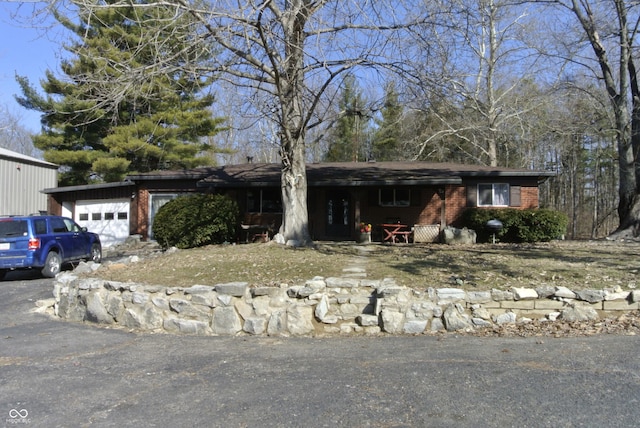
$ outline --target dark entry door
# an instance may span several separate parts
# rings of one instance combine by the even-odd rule
[[[335,238],[349,238],[351,235],[350,218],[351,220],[350,205],[350,196],[348,192],[331,192],[327,194],[326,211],[326,232],[328,237]]]

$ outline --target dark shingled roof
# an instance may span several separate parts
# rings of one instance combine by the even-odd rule
[[[338,162],[328,163],[306,164],[308,186],[312,187],[333,185],[348,186],[396,185],[421,185],[460,184],[463,177],[533,177],[540,178],[555,175],[549,172],[492,167],[441,163],[409,162]],[[252,186],[259,187],[280,184],[281,164],[261,164],[255,163],[223,166],[213,170],[211,174],[198,183],[198,187],[227,187]]]
[[[134,181],[167,180],[194,180],[192,179],[198,180],[203,179],[217,172],[222,167],[201,167],[192,169],[157,171],[153,172],[136,174],[127,175],[127,180]]]
[[[503,177],[527,177],[542,180],[547,177],[554,176],[554,172],[458,164],[417,162],[337,162],[333,163],[314,163],[306,165],[308,187],[327,186],[364,186],[387,185],[429,185],[460,184],[464,177],[490,178]],[[135,182],[161,180],[195,180],[198,187],[264,187],[279,186],[281,177],[281,165],[274,163],[247,163],[215,167],[204,167],[185,170],[171,170],[129,175],[125,182],[96,184],[45,189],[44,193],[61,193],[73,191],[132,186]]]

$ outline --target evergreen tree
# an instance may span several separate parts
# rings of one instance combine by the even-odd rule
[[[369,118],[365,111],[365,101],[358,87],[354,76],[350,75],[345,78],[342,89],[339,104],[339,117],[335,125],[330,132],[328,150],[325,156],[325,161],[332,162],[359,161],[367,159],[367,149],[366,144]]]
[[[159,7],[139,9],[128,8],[101,9],[92,19],[82,19],[89,14],[79,11],[79,25],[58,13],[55,18],[77,37],[66,49],[73,59],[63,61],[61,68],[66,78],[58,78],[49,70],[41,84],[46,96],[41,96],[23,76],[17,78],[24,94],[17,101],[24,107],[42,112],[42,133],[34,137],[35,146],[44,151],[44,159],[64,166],[59,183],[63,185],[83,184],[93,181],[119,181],[129,172],[145,172],[164,169],[189,168],[211,164],[213,159],[205,153],[215,149],[201,142],[202,138],[219,133],[222,119],[213,118],[210,108],[214,101],[213,95],[202,93],[212,81],[197,77],[187,71],[161,75],[150,73],[140,76],[139,84],[128,86],[115,97],[110,84],[115,88],[124,77],[118,63],[136,61],[142,67],[155,68],[158,43],[146,43],[145,37],[162,38],[163,56],[169,61],[188,63],[196,58],[206,62],[208,53],[196,50],[190,43],[188,35],[178,33],[186,27],[181,17],[172,27],[163,27],[165,32],[158,34],[146,34],[143,27],[135,24],[141,13],[147,13],[149,20],[169,20],[172,13]]]
[[[403,137],[407,144],[405,146],[408,152],[404,157],[420,161],[439,162],[470,163],[472,158],[468,155],[469,145],[464,143],[464,139],[458,138],[456,130],[446,126],[460,116],[458,107],[446,102],[441,102],[442,96],[434,96],[415,109],[407,113],[403,121]]]
[[[380,161],[384,161],[401,160],[400,146],[402,135],[402,124],[403,108],[399,103],[398,96],[394,83],[390,83],[385,90],[385,99],[383,108],[381,111],[381,119],[377,120],[378,128],[374,135],[372,146],[372,151],[373,159]]]

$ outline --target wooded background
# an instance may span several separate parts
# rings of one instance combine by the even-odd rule
[[[275,0],[271,1],[144,1],[134,2],[79,0],[52,3],[14,18],[29,23],[46,13],[68,30],[69,39],[59,41],[67,54],[59,70],[50,70],[38,86],[18,76],[24,92],[17,96],[21,106],[43,112],[43,128],[30,145],[30,137],[6,106],[0,118],[0,146],[66,165],[66,184],[120,180],[127,173],[158,169],[238,162],[293,162],[301,152],[305,162],[413,160],[463,163],[554,171],[558,175],[541,184],[540,206],[566,212],[570,219],[568,238],[600,238],[608,235],[620,225],[620,205],[625,217],[633,210],[631,201],[620,200],[638,194],[635,178],[640,109],[634,61],[638,55],[635,38],[640,16],[639,2],[615,0],[517,1],[508,0],[386,1]]]

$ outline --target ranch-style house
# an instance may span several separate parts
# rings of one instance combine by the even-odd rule
[[[462,213],[470,207],[511,207],[525,209],[538,207],[539,183],[552,176],[553,172],[456,164],[417,162],[348,162],[344,163],[307,163],[308,203],[310,233],[314,240],[344,241],[357,239],[362,224],[372,225],[373,241],[384,239],[380,224],[399,223],[411,226],[413,242],[437,241],[440,229],[446,226],[464,227],[461,223]],[[48,196],[48,210],[51,214],[66,215],[90,230],[99,233],[106,246],[123,241],[130,235],[139,235],[144,239],[153,239],[153,219],[159,208],[173,198],[198,192],[225,194],[235,199],[240,207],[241,217],[238,227],[238,243],[254,239],[253,229],[272,235],[278,231],[282,214],[281,191],[281,164],[247,163],[241,164],[129,175],[124,182],[53,188],[43,190]]]

